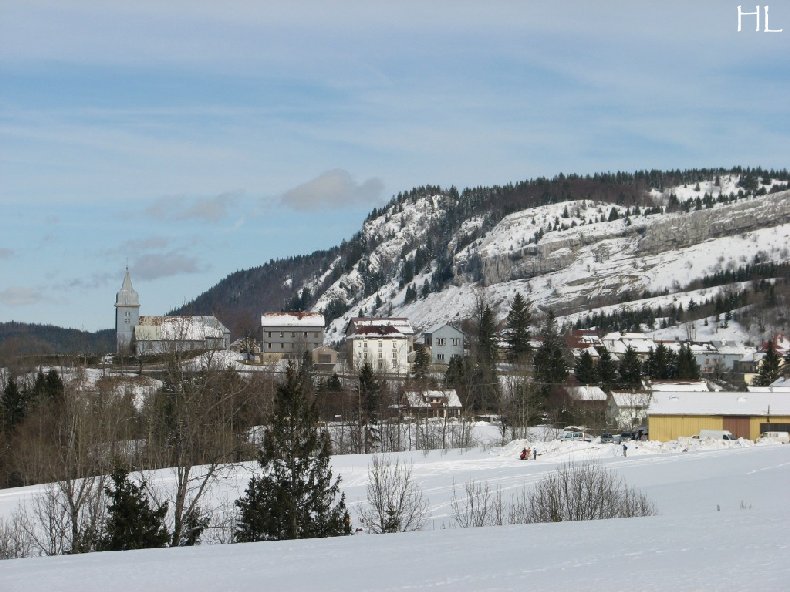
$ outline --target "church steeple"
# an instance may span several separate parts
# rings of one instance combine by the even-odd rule
[[[139,307],[139,297],[137,292],[133,289],[128,268],[127,266],[121,289],[116,296],[116,307],[121,306],[135,306]]]
[[[118,354],[128,354],[132,353],[132,343],[134,335],[134,327],[139,323],[139,310],[140,306],[138,293],[133,289],[129,272],[127,266],[121,289],[116,295],[116,342]]]

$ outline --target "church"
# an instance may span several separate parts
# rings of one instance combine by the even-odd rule
[[[215,316],[140,316],[139,294],[133,289],[130,275],[127,267],[120,291],[116,295],[116,354],[140,356],[158,355],[176,352],[218,349],[227,349],[230,344],[230,332]]]

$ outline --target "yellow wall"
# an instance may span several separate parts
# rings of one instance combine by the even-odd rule
[[[690,437],[699,434],[700,430],[705,429],[710,429],[719,430],[723,429],[723,418],[719,416],[672,416],[650,415],[648,418],[648,425],[649,439],[654,440],[665,441],[674,440],[680,437]]]
[[[691,437],[699,434],[700,430],[706,429],[723,430],[724,418],[720,416],[672,416],[650,415],[648,419],[648,428],[650,440],[668,441],[677,439],[679,437]],[[768,418],[764,416],[752,416],[750,420],[750,439],[755,440],[760,437],[760,423],[766,423]],[[770,416],[771,423],[790,423],[790,416]]]
[[[768,418],[763,416],[758,417],[750,417],[750,439],[754,440],[760,437],[760,423],[768,423]],[[770,416],[770,423],[790,423],[790,417],[786,416]]]

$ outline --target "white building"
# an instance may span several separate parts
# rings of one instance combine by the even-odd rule
[[[352,333],[347,334],[350,361],[354,369],[358,371],[363,367],[365,363],[369,363],[374,371],[389,374],[407,375],[410,371],[409,356],[411,345],[409,336],[403,333],[393,325],[362,324],[355,327]]]

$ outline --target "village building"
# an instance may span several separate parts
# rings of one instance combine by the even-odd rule
[[[647,416],[647,411],[651,398],[651,393],[643,391],[611,391],[607,404],[607,424],[613,425],[622,430],[628,430],[644,424]]]
[[[262,345],[263,358],[299,359],[308,352],[324,344],[324,317],[321,313],[300,311],[296,312],[285,311],[287,312],[272,312],[264,313],[261,317]]]
[[[448,390],[439,390],[407,391],[403,393],[402,405],[401,409],[412,416],[443,418],[460,416],[462,405],[457,393],[453,388]]]
[[[165,354],[179,352],[225,349],[230,348],[230,332],[215,316],[139,316],[140,305],[138,294],[133,288],[128,268],[127,267],[121,289],[116,295],[116,352],[120,354],[140,356]]]
[[[423,333],[424,345],[430,349],[431,363],[435,365],[448,365],[450,360],[455,356],[460,357],[464,356],[464,335],[459,329],[452,325],[448,324],[440,324]]]
[[[654,392],[647,411],[650,439],[666,441],[695,436],[702,430],[729,430],[734,436],[755,440],[765,431],[790,431],[790,397],[787,393],[719,392]]]
[[[359,371],[367,362],[375,372],[407,376],[410,371],[410,364],[409,355],[412,350],[413,340],[413,331],[409,334],[401,331],[403,324],[398,326],[382,323],[356,323],[353,327],[350,323],[346,333],[347,339],[349,360],[354,370]]]

